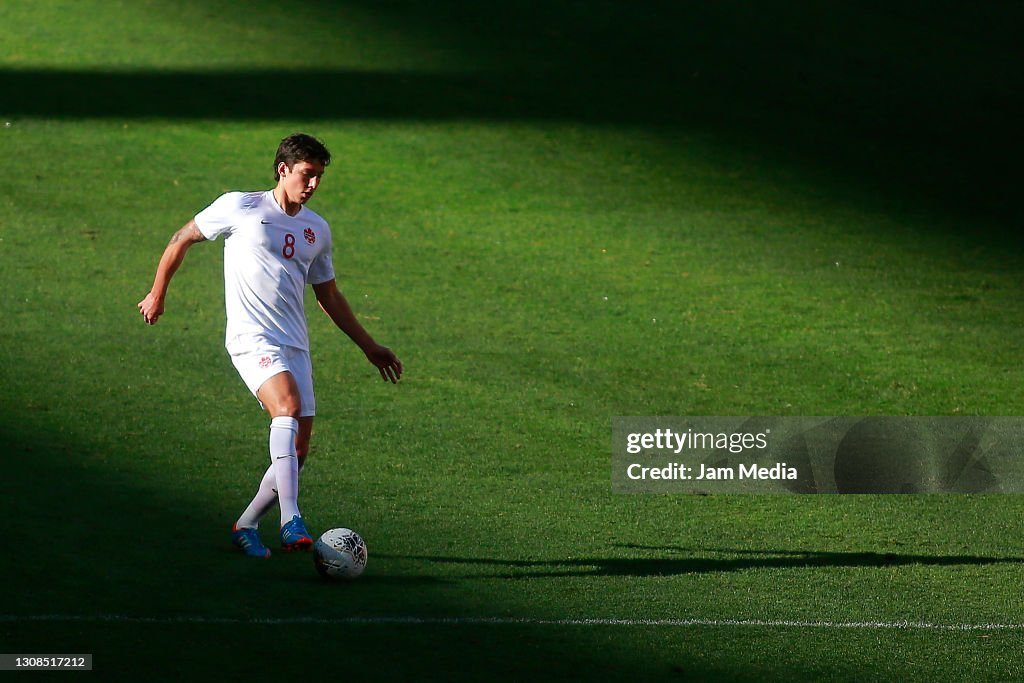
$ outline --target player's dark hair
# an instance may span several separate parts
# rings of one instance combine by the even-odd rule
[[[301,161],[318,161],[326,167],[330,163],[331,154],[324,144],[312,136],[302,133],[295,133],[283,139],[278,148],[274,163],[274,173],[275,181],[279,180],[280,176],[277,170],[281,162],[285,162],[288,168],[292,169],[295,163]]]

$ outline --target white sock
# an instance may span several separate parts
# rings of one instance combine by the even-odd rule
[[[261,481],[258,491],[236,523],[236,528],[258,528],[260,519],[276,505],[277,501],[276,478],[272,463],[266,471]]]
[[[260,521],[278,503],[278,492],[276,486],[276,476],[273,463],[271,463],[262,478],[258,491],[236,523],[236,528],[258,528]],[[303,465],[299,464],[299,479],[303,469]]]
[[[297,504],[298,490],[298,465],[295,442],[298,425],[297,418],[281,416],[273,418],[270,430],[269,446],[272,465],[276,479],[276,485],[281,515],[282,526],[296,515],[300,514]]]

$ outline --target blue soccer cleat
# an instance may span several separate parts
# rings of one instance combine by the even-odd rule
[[[232,540],[233,544],[243,550],[245,554],[251,557],[262,558],[270,558],[271,552],[263,543],[257,530],[253,528],[239,528],[235,525],[232,529]]]
[[[300,550],[308,550],[314,542],[306,528],[302,519],[299,515],[296,515],[282,527],[280,532],[282,548],[287,551]]]

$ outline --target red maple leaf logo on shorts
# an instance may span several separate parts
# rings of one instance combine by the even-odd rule
[[[263,356],[259,361],[259,366],[264,369],[269,368],[273,360],[268,356]]]
[[[316,240],[316,236],[314,231],[310,228],[306,228],[304,231],[304,237],[308,244],[314,244]]]

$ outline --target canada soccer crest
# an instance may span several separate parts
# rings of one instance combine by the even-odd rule
[[[312,229],[307,227],[304,231],[304,237],[307,243],[311,245],[315,243],[316,239],[315,233]]]

